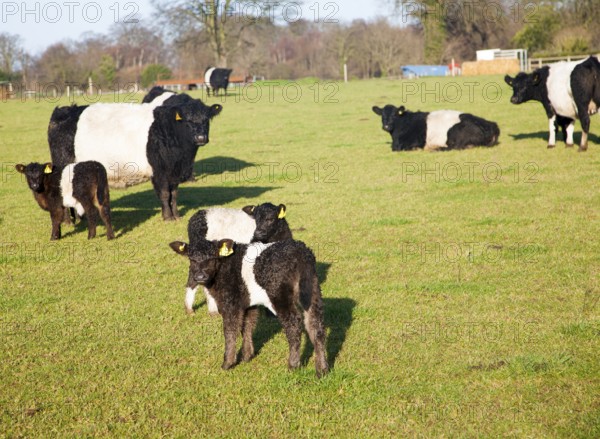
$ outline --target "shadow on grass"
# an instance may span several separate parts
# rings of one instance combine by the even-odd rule
[[[548,142],[549,132],[547,131],[538,131],[538,132],[511,134],[510,135],[514,140],[531,139],[539,139]],[[600,137],[589,132],[588,139],[590,143],[600,144]],[[578,144],[581,138],[581,132],[574,134],[574,139],[575,145],[579,145]],[[565,142],[566,138],[559,132],[556,136],[557,142]]]
[[[330,368],[335,367],[335,362],[340,352],[345,341],[347,332],[351,325],[353,320],[353,311],[356,304],[354,300],[347,298],[324,298],[325,327],[329,329],[329,335],[326,341],[327,358]],[[254,336],[255,354],[258,355],[263,346],[279,332],[281,331],[281,326],[279,322],[276,318],[266,316],[266,313],[261,313]],[[314,354],[314,347],[307,339],[304,344],[304,348],[301,357],[301,365],[306,366],[311,360],[311,358]]]
[[[257,166],[253,163],[248,162],[231,157],[218,156],[194,162],[194,175],[196,179],[200,179],[204,176],[213,175],[220,175],[226,172],[230,172],[234,173],[239,172],[249,167],[253,167]],[[255,177],[254,173],[250,173],[250,179]],[[243,175],[239,176],[240,180],[243,176]]]
[[[326,342],[327,360],[330,368],[334,368],[336,360],[340,352],[345,341],[347,332],[351,325],[353,320],[353,311],[356,303],[353,299],[345,298],[324,298],[325,327],[329,329],[329,335]],[[308,364],[314,352],[314,348],[311,343],[305,343],[304,349],[301,356],[301,364],[305,366]]]
[[[112,218],[113,226],[118,237],[122,236],[149,219],[153,216],[161,214],[160,203],[153,189],[127,194],[111,202]],[[223,205],[234,201],[240,198],[256,198],[275,187],[180,187],[177,198],[179,213],[182,217],[191,210],[195,210],[204,207]]]

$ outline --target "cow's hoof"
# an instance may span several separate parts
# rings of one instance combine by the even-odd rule
[[[223,362],[222,366],[220,367],[224,370],[228,370],[234,367],[235,365],[235,363]]]
[[[189,315],[194,315],[195,312],[194,312],[193,308],[189,308],[185,307],[186,314]]]
[[[175,217],[169,216],[171,217],[163,217],[163,220],[166,221],[175,221]]]
[[[586,152],[588,148],[586,147],[588,146],[582,147],[584,146],[580,146],[578,149],[578,152]]]
[[[210,317],[217,317],[219,316],[219,312],[217,311],[209,311],[208,313]]]
[[[548,144],[547,147],[549,149],[553,148],[556,146],[553,144]]]
[[[574,144],[570,144],[568,143],[564,146],[567,148],[573,148],[574,146]]]

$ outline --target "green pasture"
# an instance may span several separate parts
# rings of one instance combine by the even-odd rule
[[[593,117],[589,151],[581,154],[559,142],[555,149],[546,150],[547,122],[540,103],[511,105],[509,90],[500,76],[392,81],[266,83],[232,91],[227,98],[205,98],[206,103],[222,103],[224,110],[211,124],[210,143],[199,150],[195,167],[197,181],[179,187],[180,222],[162,222],[158,201],[149,182],[110,192],[116,240],[108,242],[102,225],[97,238],[88,242],[85,223],[63,228],[63,240],[50,242],[50,216],[37,206],[23,178],[13,170],[15,163],[50,161],[45,130],[56,101],[0,101],[0,437],[532,437],[600,437],[600,119]],[[220,370],[224,346],[221,318],[210,318],[200,293],[195,316],[186,316],[183,306],[188,263],[167,246],[173,240],[187,240],[186,222],[197,209],[218,205],[237,208],[268,201],[287,204],[287,217],[297,239],[306,242],[316,253],[324,300],[330,374],[319,381],[315,376],[312,348],[307,342],[301,370],[287,372],[287,343],[278,321],[262,316],[255,331],[256,358],[227,372]],[[496,121],[502,129],[499,146],[461,151],[391,153],[391,139],[370,107],[391,103],[415,110],[458,109]]]

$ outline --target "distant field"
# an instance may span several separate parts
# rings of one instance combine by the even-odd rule
[[[96,240],[88,241],[85,223],[63,228],[63,240],[50,243],[50,216],[39,208],[13,164],[50,160],[45,133],[54,102],[0,102],[0,437],[502,437],[600,437],[600,118],[593,117],[589,151],[581,154],[559,142],[556,149],[546,150],[547,122],[540,103],[511,105],[509,90],[500,76],[409,81],[357,81],[347,84],[306,81],[233,90],[228,99],[208,98],[207,103],[222,102],[224,110],[212,123],[209,144],[199,150],[195,169],[198,180],[180,187],[179,202],[183,220],[165,224],[150,182],[111,193],[116,240],[107,242],[103,225]],[[168,242],[187,239],[186,222],[196,209],[216,205],[238,207],[269,201],[288,205],[288,220],[296,236],[315,250],[324,297],[331,375],[317,381],[311,347],[302,355],[306,366],[295,372],[287,372],[287,344],[277,321],[261,317],[254,337],[258,356],[226,373],[220,369],[224,347],[221,319],[209,317],[201,294],[196,315],[187,317],[182,306],[188,263],[169,249]],[[390,139],[370,107],[391,103],[415,110],[454,109],[471,112],[499,123],[502,132],[499,146],[452,152],[391,152]]]

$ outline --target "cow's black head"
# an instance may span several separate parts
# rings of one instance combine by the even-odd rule
[[[530,74],[528,74],[521,72],[513,78],[508,75],[505,76],[505,81],[513,90],[513,94],[511,98],[511,103],[516,104],[520,104],[532,100],[539,100],[539,94],[543,86],[544,88],[543,74],[544,72],[539,69]]]
[[[383,108],[381,108],[376,106],[372,107],[373,112],[378,115],[382,116],[382,129],[390,133],[393,132],[397,121],[399,117],[403,114],[405,110],[404,106],[396,107],[392,105],[387,105]]]
[[[292,235],[285,217],[286,213],[286,206],[283,204],[276,206],[270,203],[264,203],[257,206],[246,206],[242,209],[256,220],[256,227],[252,241],[266,243],[286,239],[291,239]]]
[[[33,162],[27,165],[19,164],[15,165],[15,169],[26,176],[27,182],[30,189],[35,192],[40,193],[44,192],[46,176],[52,173],[54,168],[51,163],[42,164]]]
[[[219,241],[213,241],[201,240],[195,243],[193,249],[186,243],[178,241],[172,242],[169,245],[175,252],[183,256],[187,256],[190,262],[187,287],[194,288],[199,285],[210,286],[219,270],[221,260],[233,254],[234,252],[234,242],[229,239],[224,239]]]
[[[194,144],[197,146],[203,146],[209,142],[209,132],[210,120],[222,111],[222,106],[218,104],[207,106],[199,100],[190,99],[185,102],[180,102],[176,104],[160,106],[154,110],[155,118],[160,118],[162,123],[173,124],[173,130],[180,144]]]

